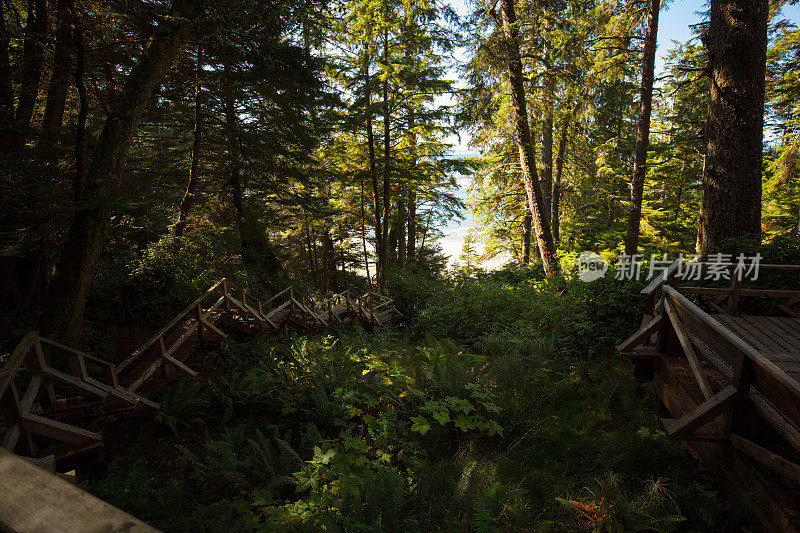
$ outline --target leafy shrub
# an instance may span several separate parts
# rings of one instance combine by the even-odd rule
[[[156,416],[156,421],[170,429],[177,436],[179,428],[186,428],[196,425],[205,423],[204,418],[210,403],[206,398],[206,390],[194,380],[183,380],[175,384],[165,387],[160,396],[160,408]]]
[[[444,285],[444,281],[423,272],[412,270],[395,270],[389,272],[386,282],[386,292],[395,302],[396,307],[403,312],[406,321],[411,321],[416,318],[423,309],[427,306],[429,301]]]
[[[92,486],[92,492],[101,499],[115,506],[125,510],[144,520],[157,516],[160,510],[157,503],[160,499],[157,491],[150,486],[150,480],[153,474],[152,469],[148,468],[142,460],[125,466],[120,460],[114,460],[107,467],[108,476]]]
[[[200,295],[217,280],[225,275],[237,277],[236,270],[232,272],[231,265],[239,265],[238,261],[233,257],[224,233],[208,228],[197,228],[181,237],[169,235],[147,245],[138,257],[121,257],[115,261],[107,258],[101,261],[95,274],[86,313],[96,320],[117,322],[142,321],[157,322],[165,319],[184,307]]]
[[[302,460],[287,442],[279,436],[277,427],[273,426],[266,428],[266,433],[243,424],[233,429],[227,429],[216,439],[207,434],[201,451],[196,453],[182,446],[178,446],[187,464],[191,466],[191,475],[202,487],[212,487],[223,494],[232,495],[242,490],[251,491],[259,487],[269,490],[286,485],[293,485],[291,475],[302,465]]]

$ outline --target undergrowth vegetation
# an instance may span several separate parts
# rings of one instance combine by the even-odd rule
[[[161,393],[162,413],[114,450],[114,463],[92,484],[92,492],[167,531],[563,531],[710,531],[724,528],[732,512],[698,474],[695,462],[659,429],[657,400],[651,395],[640,399],[630,368],[611,349],[636,322],[640,304],[635,287],[614,281],[551,283],[534,279],[527,272],[504,271],[480,278],[446,281],[425,280],[419,275],[395,276],[391,283],[393,295],[411,310],[412,321],[406,329],[366,331],[357,326],[336,326],[320,336],[288,336],[229,343],[204,358],[200,380],[172,384]],[[142,458],[139,447],[150,447],[151,453]]]

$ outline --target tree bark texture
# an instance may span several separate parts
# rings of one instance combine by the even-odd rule
[[[557,258],[549,221],[544,215],[545,211],[542,192],[535,165],[535,151],[531,134],[526,104],[519,40],[518,27],[513,0],[501,0],[501,10],[508,57],[508,67],[512,106],[514,117],[515,135],[518,148],[523,179],[530,206],[533,226],[545,273],[549,278],[560,272],[560,266]]]
[[[50,144],[59,142],[61,132],[71,69],[72,19],[73,4],[72,0],[58,0],[56,17],[57,17],[52,73],[49,82],[42,125],[42,141]]]
[[[558,243],[560,239],[559,231],[560,229],[560,196],[566,146],[568,129],[572,114],[568,114],[565,118],[561,130],[555,166],[555,170],[553,183],[552,204],[551,212],[552,218],[552,229],[554,242]]]
[[[652,97],[654,77],[654,68],[659,14],[661,0],[648,0],[648,7],[642,66],[642,76],[640,92],[640,107],[638,121],[633,173],[630,186],[631,192],[625,242],[625,253],[631,255],[636,254],[638,247],[644,184],[647,170],[647,153],[649,146],[649,136],[652,105]]]
[[[73,344],[77,338],[92,277],[105,240],[112,211],[121,182],[131,139],[136,131],[141,117],[161,80],[167,72],[193,26],[192,21],[201,12],[203,3],[186,0],[174,0],[172,7],[172,23],[162,22],[127,78],[124,87],[109,113],[99,138],[87,173],[84,191],[78,202],[78,208],[70,226],[48,297],[47,324],[67,344]]]
[[[699,253],[704,254],[720,250],[730,238],[761,238],[762,161],[767,35],[769,4],[768,0],[712,0],[709,31],[706,44],[709,54],[711,86],[706,132],[706,150],[697,247]]]
[[[196,60],[194,122],[192,150],[189,177],[186,191],[181,201],[179,209],[179,219],[174,229],[175,236],[182,236],[186,227],[188,216],[194,202],[199,176],[198,177],[202,132],[202,89],[201,76],[203,65],[203,54],[202,45],[198,43]]]

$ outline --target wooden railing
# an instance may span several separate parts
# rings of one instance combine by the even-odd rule
[[[357,296],[346,290],[322,302],[299,295],[290,287],[263,302],[225,279],[221,279],[136,349],[117,366],[109,362],[41,337],[34,331],[27,335],[0,370],[0,411],[6,430],[1,445],[10,450],[20,449],[32,456],[41,452],[35,441],[40,437],[61,440],[74,452],[102,443],[102,434],[46,417],[51,413],[63,414],[73,409],[84,409],[82,417],[95,410],[99,416],[143,405],[153,411],[160,407],[136,392],[160,369],[167,379],[178,373],[192,377],[198,373],[187,364],[189,355],[204,341],[218,341],[228,336],[217,326],[222,319],[251,333],[259,331],[275,332],[290,322],[309,331],[321,329],[333,322],[360,320],[378,325],[386,321],[387,317],[399,315],[390,298],[373,293]],[[46,359],[46,353],[65,357],[68,364],[51,366]],[[24,363],[26,383],[21,391],[17,386]],[[285,296],[287,301],[269,310],[270,304]],[[70,392],[73,396],[57,395],[57,388]],[[74,406],[66,402],[76,397],[81,401]],[[70,374],[60,370],[69,365]]]
[[[775,471],[800,483],[800,466],[788,458],[745,437],[750,414],[754,411],[787,440],[796,451],[800,452],[800,383],[721,323],[688,299],[686,295],[717,295],[713,307],[725,314],[736,313],[741,297],[762,297],[787,299],[781,308],[791,316],[797,316],[790,307],[800,301],[800,291],[742,288],[742,270],[736,271],[730,288],[681,286],[677,261],[661,276],[652,280],[641,292],[645,300],[645,316],[639,331],[617,347],[620,353],[638,360],[657,359],[663,354],[683,353],[704,399],[696,408],[677,419],[661,419],[671,438],[682,440],[697,440],[726,442],[736,449]],[[705,365],[709,365],[729,383],[720,390],[714,390]],[[795,271],[800,270],[800,265],[760,265],[760,269]],[[709,434],[708,427],[715,427],[715,432]]]
[[[127,391],[134,392],[161,367],[179,370],[188,375],[194,377],[197,373],[182,362],[172,356],[190,336],[196,332],[200,338],[204,339],[205,329],[223,339],[227,336],[215,326],[208,321],[209,316],[227,301],[225,295],[226,280],[223,278],[210,288],[137,349],[116,367],[115,374],[119,376],[145,353],[149,350],[153,349],[157,350],[158,358],[136,379],[127,387]],[[221,293],[209,308],[203,309],[203,303],[208,301],[218,289]],[[180,328],[178,337],[168,343],[167,339],[171,333],[175,333]],[[190,324],[184,325],[185,320],[192,318]]]
[[[709,304],[720,313],[733,314],[738,312],[742,297],[756,297],[785,299],[784,303],[777,306],[789,316],[800,317],[800,310],[794,308],[800,301],[800,290],[755,289],[744,287],[744,270],[736,268],[739,264],[733,263],[701,263],[705,265],[711,264],[734,268],[730,287],[716,287],[684,286],[680,287],[681,294],[709,295],[718,296]],[[800,273],[800,265],[759,264],[758,269],[759,273],[774,271],[796,272]]]
[[[666,336],[672,333],[676,335],[706,400],[694,410],[677,420],[662,419],[672,439],[690,439],[694,431],[723,414],[724,419],[719,437],[729,441],[733,446],[780,473],[800,483],[800,467],[791,461],[744,438],[741,434],[748,410],[755,409],[800,452],[800,383],[705,312],[672,287],[666,286],[665,291],[665,309],[672,330],[661,333]],[[714,395],[700,361],[700,356],[731,383],[725,388]]]
[[[35,436],[62,441],[74,446],[91,448],[102,443],[102,435],[52,418],[70,411],[77,398],[81,407],[104,406],[98,413],[105,416],[112,408],[133,409],[140,404],[157,411],[158,405],[138,395],[130,393],[118,386],[113,364],[45,338],[40,337],[37,331],[33,331],[24,337],[0,372],[0,409],[7,426],[6,433],[0,446],[13,452],[19,445],[28,455],[35,456],[42,452],[36,442]],[[51,365],[48,356],[65,355],[72,373],[66,373]],[[26,367],[23,376],[27,383],[21,395],[16,379],[21,372],[24,362]],[[63,453],[62,447],[51,450],[59,456]],[[94,377],[89,373],[99,370],[99,375]]]
[[[155,529],[134,517],[91,495],[72,484],[49,473],[10,452],[0,449],[0,531],[53,533],[72,532],[108,532],[157,533]]]
[[[683,295],[707,295],[718,296],[709,304],[718,312],[729,314],[734,314],[738,312],[742,297],[760,297],[786,299],[783,303],[776,306],[782,311],[791,316],[800,317],[800,310],[793,307],[800,304],[800,290],[756,289],[744,287],[745,273],[738,263],[690,262],[683,262],[675,261],[660,275],[653,278],[647,286],[640,293],[645,301],[645,317],[652,316],[660,312],[660,288],[666,284],[678,289]],[[720,267],[733,268],[730,287],[709,287],[684,285],[684,281],[680,275],[680,270],[690,268],[701,268],[710,265]],[[796,272],[800,273],[800,265],[758,264],[758,273],[773,271]]]

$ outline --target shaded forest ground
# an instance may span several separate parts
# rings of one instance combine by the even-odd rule
[[[648,389],[641,399],[629,365],[612,350],[640,320],[639,284],[605,279],[594,283],[541,281],[541,271],[511,268],[476,278],[437,279],[406,273],[392,276],[388,290],[402,303],[410,322],[405,328],[367,332],[357,326],[339,327],[323,336],[288,336],[229,343],[204,357],[202,379],[174,384],[163,391],[158,419],[129,424],[109,439],[108,463],[97,467],[90,480],[92,493],[167,531],[229,530],[304,531],[514,530],[672,530],[713,531],[738,526],[742,517],[718,493],[684,448],[666,438],[658,421],[659,403]]]

